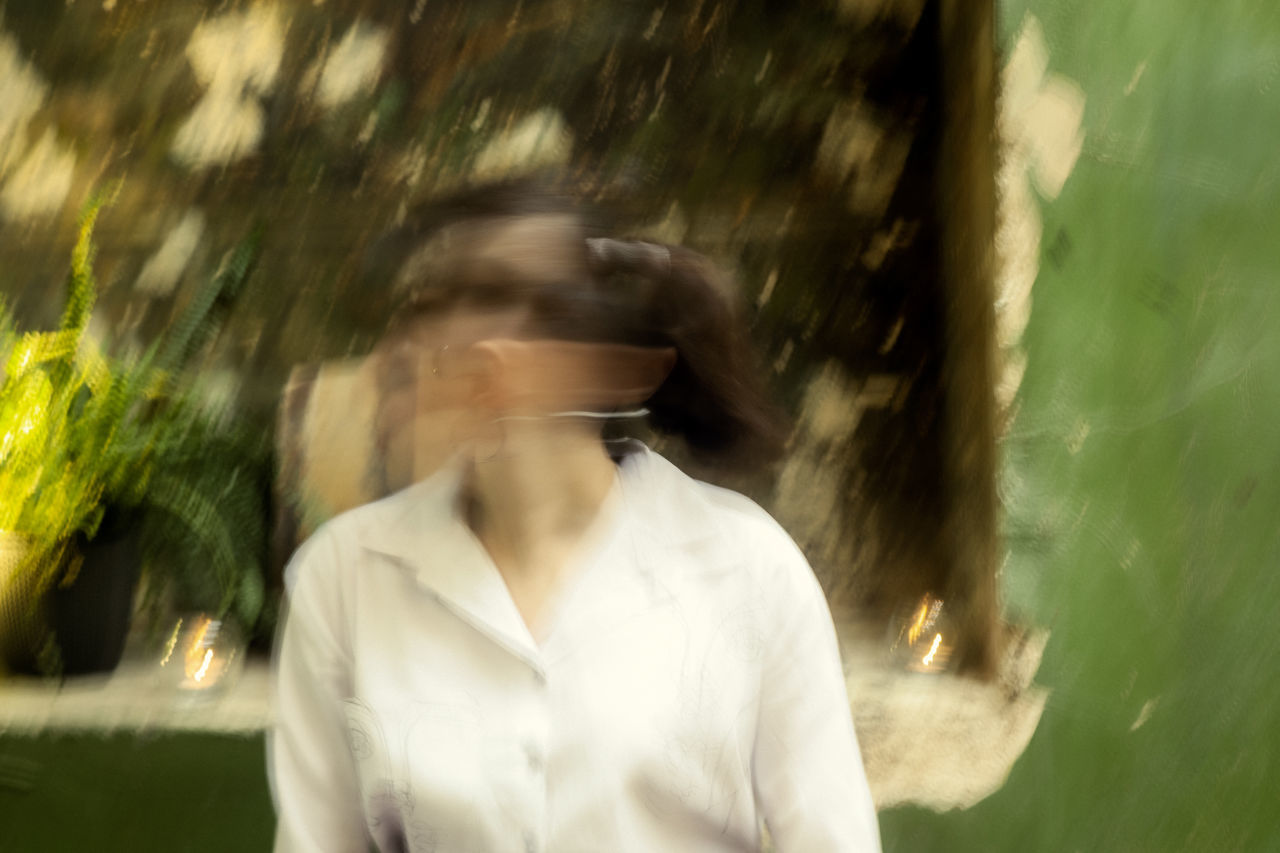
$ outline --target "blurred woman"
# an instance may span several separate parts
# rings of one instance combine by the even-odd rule
[[[743,496],[693,480],[639,442],[614,438],[617,423],[643,418],[705,460],[751,467],[777,456],[781,435],[751,370],[745,335],[729,292],[704,258],[681,248],[592,237],[573,207],[555,197],[512,186],[492,188],[434,208],[406,229],[421,251],[405,268],[414,295],[384,350],[387,434],[396,433],[408,488],[328,522],[299,550],[289,569],[289,609],[277,650],[276,725],[269,748],[281,850],[490,851],[744,851],[760,849],[762,821],[783,853],[879,850],[876,821],[853,729],[832,620],[816,578],[792,541],[764,511]]]

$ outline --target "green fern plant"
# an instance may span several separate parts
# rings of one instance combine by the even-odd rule
[[[267,500],[271,462],[270,433],[254,424],[243,422],[220,411],[210,411],[195,392],[199,382],[192,377],[192,361],[217,334],[229,308],[245,288],[260,248],[261,231],[256,229],[232,251],[217,274],[199,290],[157,347],[155,371],[166,380],[163,405],[154,415],[157,438],[147,493],[139,508],[144,556],[153,595],[167,591],[184,606],[213,611],[222,617],[232,612],[247,630],[252,630],[263,614]]]
[[[258,621],[264,602],[263,567],[270,451],[266,432],[234,422],[224,423],[201,412],[196,402],[183,403],[195,410],[158,446],[145,500],[141,506],[144,557],[153,593],[168,590],[182,606],[233,614],[250,631]]]
[[[101,353],[86,333],[95,298],[93,227],[107,196],[99,193],[85,207],[72,257],[67,303],[57,332],[18,334],[8,310],[0,303],[0,363],[5,366],[0,391],[0,532],[18,533],[28,545],[24,572],[34,573],[37,590],[74,582],[79,567],[73,546],[77,533],[92,539],[108,509],[140,525],[145,562],[157,588],[172,587],[182,592],[187,603],[225,615],[232,611],[250,631],[262,613],[265,497],[270,457],[262,432],[247,428],[202,403],[187,369],[193,358],[215,334],[226,308],[245,287],[261,237],[257,231],[236,248],[220,272],[199,291],[165,337],[131,360],[112,359]]]
[[[124,473],[113,468],[121,457],[116,451],[130,391],[139,385],[139,374],[130,370],[113,371],[85,334],[96,291],[92,273],[92,230],[104,198],[92,198],[82,217],[68,282],[68,300],[57,332],[17,334],[7,310],[3,311],[6,343],[3,381],[0,396],[0,531],[19,534],[28,542],[28,570],[39,573],[39,586],[44,587],[64,564],[65,551],[75,532],[93,536],[102,517],[104,493],[125,481]]]

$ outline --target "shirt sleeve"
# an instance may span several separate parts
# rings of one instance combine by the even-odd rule
[[[269,775],[277,819],[275,853],[368,851],[370,844],[364,822],[355,764],[348,745],[343,701],[350,693],[350,662],[336,571],[338,561],[335,546],[324,528],[301,548],[286,570],[286,615],[277,638],[273,688],[275,723],[267,738]]]
[[[881,849],[877,820],[857,741],[833,621],[820,585],[798,548],[779,530],[784,541],[765,550],[776,555],[773,631],[765,659],[753,767],[756,796],[777,853],[878,853]]]

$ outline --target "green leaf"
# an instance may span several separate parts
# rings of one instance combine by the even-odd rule
[[[261,575],[258,571],[245,571],[241,577],[239,593],[236,604],[236,612],[239,619],[246,632],[251,632],[257,622],[263,606],[264,594],[264,587]]]
[[[195,296],[172,327],[158,365],[163,370],[176,371],[186,367],[190,359],[214,334],[219,324],[215,309],[220,302],[228,303],[234,300],[242,290],[257,257],[262,238],[262,228],[256,227],[233,250],[221,268]]]

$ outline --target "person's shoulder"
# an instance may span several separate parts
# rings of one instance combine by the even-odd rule
[[[701,493],[701,498],[712,514],[727,528],[757,543],[763,542],[779,546],[794,546],[793,540],[781,525],[765,508],[748,496],[728,488],[691,478],[694,487]]]
[[[406,488],[371,502],[346,510],[324,521],[297,549],[287,570],[292,576],[304,572],[337,580],[339,575],[356,572],[365,562],[365,551],[378,550],[392,538],[408,520],[405,516],[413,509],[445,504],[444,494],[452,485],[450,472],[440,472]],[[287,584],[293,579],[287,576]]]
[[[635,479],[644,481],[636,514],[648,531],[649,540],[664,556],[649,568],[666,574],[669,580],[700,587],[727,605],[742,601],[742,595],[757,603],[762,625],[775,626],[801,613],[816,616],[826,608],[825,598],[815,573],[798,545],[775,518],[755,501],[739,492],[695,479],[651,450],[633,461]]]
[[[371,528],[376,528],[403,500],[405,492],[397,492],[374,501],[345,510],[329,518],[319,525],[308,541],[317,540],[341,545],[345,543],[357,543],[366,537]]]
[[[295,562],[313,562],[321,555],[343,550],[347,546],[358,544],[397,501],[399,492],[378,500],[345,510],[321,522],[315,529],[299,546],[293,558]]]
[[[696,479],[654,451],[646,449],[638,452],[632,462],[654,524],[674,538],[708,541],[723,555],[776,569],[799,566],[808,573],[808,564],[794,541],[777,520],[755,500],[734,490]]]

